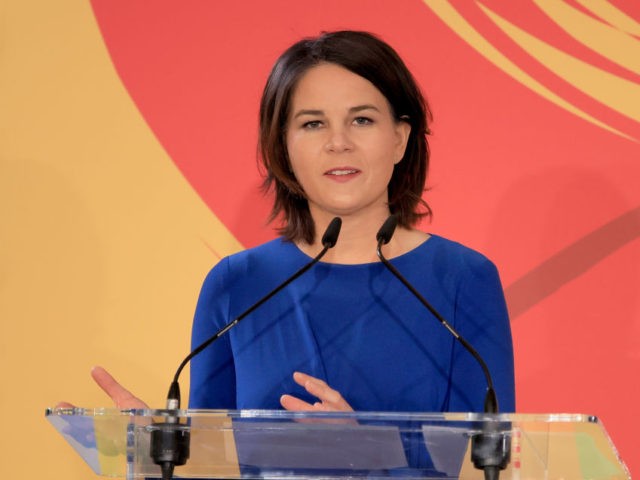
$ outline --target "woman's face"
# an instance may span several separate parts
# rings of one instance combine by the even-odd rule
[[[404,155],[410,128],[406,122],[396,122],[386,99],[378,89],[367,80],[336,64],[325,63],[312,68],[301,77],[292,95],[290,113],[287,124],[286,140],[292,171],[306,194],[312,216],[317,221],[318,215],[327,214],[344,216],[363,213],[377,214],[381,217],[389,214],[387,188],[395,166]]]

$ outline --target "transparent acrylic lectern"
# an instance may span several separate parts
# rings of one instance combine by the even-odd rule
[[[503,436],[509,455],[508,465],[500,474],[500,479],[594,479],[626,479],[630,477],[601,423],[594,417],[582,415],[563,415],[440,413],[303,413],[259,410],[231,411],[181,410],[178,416],[182,427],[190,432],[190,456],[186,464],[175,468],[175,478],[278,479],[346,478],[351,477],[421,479],[484,479],[483,472],[475,468],[471,458],[473,439],[489,431]],[[109,477],[125,477],[129,479],[160,477],[160,470],[150,458],[150,434],[171,413],[163,410],[146,410],[84,409],[47,409],[46,417],[97,474]]]

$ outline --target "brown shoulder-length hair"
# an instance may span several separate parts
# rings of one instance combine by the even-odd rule
[[[391,213],[397,214],[401,227],[412,227],[420,218],[433,214],[430,208],[422,198],[428,169],[430,152],[426,136],[429,134],[428,123],[431,119],[431,112],[415,80],[399,56],[389,45],[370,33],[357,31],[337,31],[325,33],[315,38],[302,39],[286,50],[276,62],[269,76],[261,98],[259,128],[259,152],[266,171],[263,187],[264,191],[275,190],[275,198],[269,222],[281,217],[282,225],[277,231],[289,240],[313,243],[315,236],[315,226],[311,217],[305,193],[291,171],[286,143],[286,132],[292,94],[299,80],[305,72],[321,63],[330,63],[338,65],[368,80],[386,97],[396,120],[410,123],[411,129],[404,157],[395,167],[388,187],[389,207]]]

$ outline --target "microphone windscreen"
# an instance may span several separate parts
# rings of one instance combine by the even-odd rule
[[[327,248],[333,248],[337,242],[338,237],[340,232],[342,221],[340,217],[335,217],[329,224],[322,238],[322,245]]]
[[[398,220],[396,214],[389,216],[377,233],[376,238],[379,244],[387,244],[391,239],[397,226]]]

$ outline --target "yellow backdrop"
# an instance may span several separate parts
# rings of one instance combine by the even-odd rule
[[[89,373],[93,364],[101,364],[150,402],[161,406],[172,373],[189,347],[190,324],[201,280],[218,258],[242,248],[199,199],[149,131],[115,73],[88,2],[72,1],[5,0],[0,6],[0,372],[4,381],[0,401],[4,418],[0,449],[3,453],[2,477],[14,479],[94,479],[93,473],[44,419],[44,408],[64,399],[85,406],[109,406],[107,397],[93,385]],[[188,374],[184,374],[183,389],[188,392]]]

